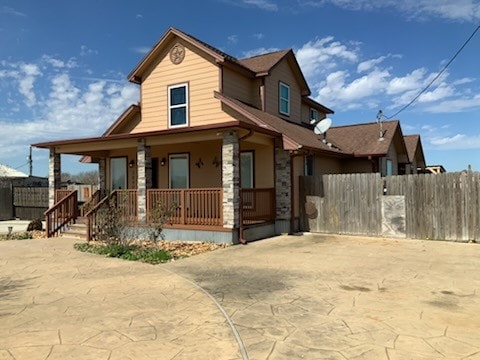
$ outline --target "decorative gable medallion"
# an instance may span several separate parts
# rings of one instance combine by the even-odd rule
[[[177,65],[181,63],[184,59],[185,55],[185,50],[184,46],[178,43],[173,46],[173,47],[170,51],[170,59],[172,63]]]

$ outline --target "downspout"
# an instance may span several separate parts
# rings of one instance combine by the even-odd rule
[[[254,132],[251,128],[248,133],[245,135],[239,138],[239,192],[239,242],[244,245],[246,245],[248,241],[244,239],[243,234],[244,229],[243,222],[243,200],[241,192],[241,159],[240,142],[245,140],[250,137],[254,134]]]

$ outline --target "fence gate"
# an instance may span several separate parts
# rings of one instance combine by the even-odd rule
[[[20,219],[30,220],[37,219],[44,219],[44,213],[48,208],[48,187],[15,187],[13,193],[13,201],[15,216]]]
[[[9,186],[8,188],[0,188],[0,220],[10,220],[14,218],[13,204],[12,197],[12,190]]]

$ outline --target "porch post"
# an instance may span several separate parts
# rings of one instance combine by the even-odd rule
[[[275,228],[277,234],[286,233],[290,232],[291,206],[291,165],[290,167],[291,158],[289,153],[283,149],[282,139],[276,138],[275,141],[275,185],[276,207],[276,215]]]
[[[98,163],[99,168],[98,169],[98,178],[99,190],[104,191],[106,190],[106,160],[105,158],[101,158]]]
[[[55,148],[50,148],[49,161],[49,207],[52,207],[55,203],[55,196],[56,190],[61,187],[61,161],[60,154],[56,153]]]
[[[239,143],[237,131],[228,131],[223,133],[222,158],[222,174],[223,196],[223,227],[233,229],[239,227],[239,213],[240,209],[239,192],[240,182],[239,161],[240,157],[239,152]]]
[[[146,223],[147,219],[147,189],[151,188],[152,178],[151,147],[147,146],[146,147],[145,138],[140,138],[137,143],[137,184],[138,188],[137,197],[137,205],[138,221],[141,223]]]

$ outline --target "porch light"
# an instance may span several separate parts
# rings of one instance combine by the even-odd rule
[[[199,158],[197,162],[194,164],[199,168],[201,168],[204,164],[201,158]]]
[[[166,164],[166,159],[167,158],[163,157],[160,162],[161,167],[162,166],[165,166]]]
[[[135,163],[134,160],[130,160],[129,164],[128,164],[131,169],[133,167]]]

